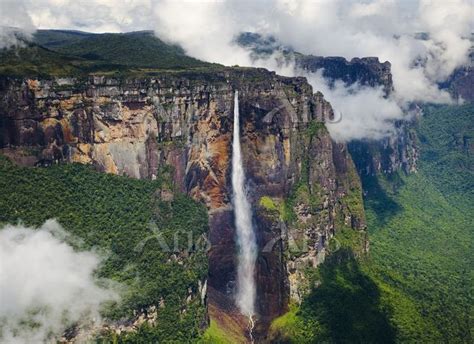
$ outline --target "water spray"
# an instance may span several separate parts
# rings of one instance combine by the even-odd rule
[[[254,343],[253,332],[255,326],[255,322],[253,318],[255,316],[249,314],[248,316],[249,320],[248,327],[249,333],[249,337],[252,344]]]
[[[252,219],[252,212],[245,185],[245,172],[243,167],[240,138],[240,130],[239,109],[238,92],[236,91],[234,97],[234,122],[232,150],[232,178],[234,214],[238,248],[237,285],[236,302],[241,313],[248,316],[249,320],[248,326],[250,339],[252,343],[254,342],[253,331],[255,324],[254,320],[255,310],[256,289],[255,274],[255,267],[257,255],[257,244]]]

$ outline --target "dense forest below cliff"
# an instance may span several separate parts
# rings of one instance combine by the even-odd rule
[[[347,240],[341,239],[344,244],[317,271],[309,272],[321,284],[303,302],[302,307],[292,306],[290,312],[274,321],[271,336],[297,343],[325,341],[332,342],[411,342],[415,341],[448,342],[470,342],[472,338],[472,246],[473,238],[471,216],[473,209],[472,144],[474,107],[470,105],[458,106],[428,106],[416,129],[421,151],[419,171],[409,175],[397,174],[363,178],[366,193],[365,202],[369,225],[371,246],[369,255],[359,260],[355,259]],[[168,263],[169,255],[163,254],[152,239],[140,253],[132,250],[149,230],[142,226],[151,215],[165,230],[166,237],[171,239],[174,229],[191,230],[198,236],[206,231],[207,223],[205,210],[187,197],[177,194],[171,202],[163,202],[155,191],[167,188],[167,171],[156,181],[137,180],[99,173],[80,165],[60,165],[47,168],[19,168],[2,158],[0,178],[1,189],[0,204],[2,211],[0,221],[14,223],[20,219],[29,225],[39,225],[49,218],[56,218],[72,233],[83,240],[85,248],[95,244],[105,248],[113,241],[111,255],[98,274],[133,286],[123,305],[107,308],[105,313],[113,319],[135,309],[158,303],[163,295],[166,307],[159,314],[160,325],[155,328],[144,327],[135,335],[121,338],[133,343],[137,339],[196,341],[202,334],[203,309],[198,298],[187,306],[188,311],[180,316],[187,288],[197,288],[196,284],[206,273],[205,253],[198,252],[180,261]],[[217,328],[212,327],[204,340],[226,342]]]
[[[81,164],[65,164],[42,168],[23,168],[14,165],[4,157],[0,157],[0,224],[20,222],[28,226],[39,226],[49,219],[55,219],[71,234],[70,243],[80,250],[96,249],[107,257],[97,273],[97,277],[110,279],[120,283],[126,292],[121,294],[121,303],[105,305],[103,315],[110,320],[135,319],[134,311],[146,310],[151,306],[162,305],[155,320],[161,325],[152,328],[144,326],[135,334],[123,334],[120,340],[143,343],[144,338],[154,341],[190,341],[199,337],[205,322],[205,310],[200,296],[199,283],[204,281],[207,275],[206,234],[208,230],[206,207],[173,190],[168,178],[170,171],[163,171],[156,181],[141,180],[101,173]],[[113,334],[105,330],[101,334],[110,340],[114,338]],[[189,237],[191,233],[195,246],[189,249]]]
[[[342,228],[330,242],[328,259],[318,268],[307,268],[308,280],[317,285],[300,305],[290,304],[290,311],[274,321],[270,329],[269,340],[296,343],[333,342],[396,343],[413,342],[439,342],[468,343],[473,341],[473,246],[472,216],[474,212],[473,139],[474,105],[468,104],[459,106],[424,105],[424,114],[413,127],[420,153],[417,172],[408,174],[401,171],[373,176],[361,175],[364,189],[364,203],[369,232],[370,250],[367,255],[360,254],[360,236],[350,229]],[[50,218],[56,219],[80,242],[70,241],[79,250],[95,248],[103,251],[108,256],[96,275],[117,281],[127,287],[121,303],[105,305],[103,313],[107,320],[133,319],[138,311],[147,311],[150,306],[161,305],[157,313],[157,326],[142,325],[137,332],[118,335],[106,330],[99,334],[104,342],[229,342],[228,336],[211,321],[209,329],[206,308],[199,292],[208,272],[206,250],[202,247],[187,248],[189,232],[196,241],[205,245],[208,232],[208,216],[205,207],[175,189],[172,184],[172,169],[161,168],[156,180],[140,180],[100,173],[80,164],[55,164],[49,167],[19,167],[1,156],[0,165],[0,224],[23,222],[29,226],[39,226]],[[185,56],[181,48],[163,43],[148,32],[97,35],[77,32],[47,30],[36,33],[35,41],[15,50],[0,50],[0,75],[10,77],[84,76],[93,73],[109,75],[172,73],[192,70],[210,80],[214,70],[224,68]],[[178,249],[165,253],[153,233],[155,226],[171,246],[177,240]],[[135,50],[146,43],[147,49],[136,59],[132,57]],[[263,198],[263,207],[275,208],[270,198]],[[359,198],[354,198],[352,206],[362,210]],[[152,239],[141,243],[152,234]]]
[[[401,172],[388,175],[362,176],[365,193],[364,201],[368,220],[370,247],[370,254],[357,262],[349,250],[340,249],[317,270],[321,285],[313,291],[300,307],[294,306],[289,313],[274,321],[272,328],[274,339],[299,343],[328,342],[402,343],[409,342],[441,342],[464,343],[472,342],[473,319],[472,268],[474,261],[472,218],[474,202],[472,140],[474,136],[474,105],[469,104],[461,106],[426,106],[422,117],[416,127],[421,153],[418,172],[406,175]]]
[[[472,139],[474,135],[474,108],[471,103],[463,106],[427,106],[417,128],[421,154],[418,173],[407,176],[399,175],[368,181],[366,202],[372,247],[369,261],[372,273],[388,287],[398,290],[413,305],[413,313],[406,313],[407,305],[396,302],[393,308],[393,318],[399,325],[399,338],[406,341],[416,339],[420,341],[471,342],[473,325],[472,266],[474,262],[472,216],[474,209]]]

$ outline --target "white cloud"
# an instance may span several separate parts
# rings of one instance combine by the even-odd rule
[[[41,29],[70,29],[94,32],[117,32],[148,29],[152,27],[154,21],[151,15],[152,0],[126,0],[122,1],[108,0],[0,0],[0,26],[13,26],[31,31],[36,28]]]
[[[434,80],[443,80],[450,75],[457,66],[463,63],[468,63],[466,53],[469,49],[472,43],[468,39],[474,28],[474,6],[472,1],[455,0],[445,1],[422,0],[420,3],[420,22],[423,28],[430,33],[430,40],[426,41],[427,50],[434,53],[428,56],[428,61],[426,70],[429,77]]]
[[[199,58],[227,64],[249,65],[248,58],[242,50],[233,43],[235,36],[245,30],[275,35],[284,45],[293,47],[296,51],[323,56],[342,56],[348,59],[353,57],[376,56],[382,61],[391,61],[395,92],[390,99],[384,98],[380,90],[354,87],[346,89],[340,83],[334,88],[329,88],[326,81],[318,75],[307,75],[315,90],[322,90],[338,112],[343,112],[344,117],[340,123],[330,125],[331,134],[338,140],[348,140],[360,138],[378,138],[389,135],[394,131],[393,120],[402,118],[403,109],[410,102],[426,102],[445,103],[451,101],[449,94],[439,89],[436,83],[447,78],[457,67],[468,62],[469,39],[472,28],[473,5],[470,0],[406,1],[383,0],[361,1],[347,0],[293,1],[281,0],[253,2],[229,1],[208,1],[204,5],[182,1],[160,1],[155,10],[158,14],[157,35],[181,44],[188,53]],[[252,61],[253,65],[265,66],[283,74],[294,75],[295,71],[282,70],[267,61]],[[428,39],[422,40],[415,37],[418,32],[428,33]]]
[[[117,294],[108,287],[101,287],[97,285],[93,275],[100,262],[99,256],[91,252],[77,252],[64,241],[65,233],[56,221],[50,220],[38,229],[8,225],[0,229],[0,342],[9,343],[33,343],[48,342],[61,335],[67,327],[78,322],[100,320],[99,309],[102,302],[117,299]]]
[[[474,6],[472,0],[311,0],[292,1],[288,0],[239,1],[235,0],[129,0],[125,1],[105,0],[0,0],[3,7],[1,24],[5,25],[4,13],[13,13],[14,2],[22,8],[18,13],[28,13],[14,16],[18,22],[9,25],[28,26],[29,21],[38,28],[64,28],[98,32],[154,29],[160,38],[179,44],[192,56],[205,60],[231,65],[254,65],[247,52],[233,43],[235,36],[244,30],[274,35],[283,43],[303,53],[324,56],[342,56],[348,59],[353,57],[376,56],[382,61],[391,61],[393,80],[396,92],[386,103],[391,114],[394,100],[403,108],[409,102],[450,102],[449,94],[438,89],[437,82],[444,80],[459,66],[468,62],[469,40],[473,27]],[[364,90],[364,97],[370,93],[374,95],[373,104],[384,105],[377,92]],[[319,77],[313,77],[320,83],[312,83],[316,90],[326,88]],[[427,40],[416,39],[415,33],[424,32],[428,34]],[[337,98],[332,89],[325,92],[329,99]],[[382,129],[386,127],[386,116],[380,115]],[[364,116],[365,111],[357,110],[359,115]],[[355,109],[345,113],[355,115]]]
[[[23,0],[27,2],[30,15],[34,24],[39,28],[49,28],[72,29],[94,32],[117,32],[141,29],[148,27],[152,21],[150,14],[151,0],[128,0],[124,1],[104,0]]]
[[[308,80],[311,84],[316,85],[337,112],[335,116],[336,121],[327,123],[328,129],[333,139],[339,142],[357,139],[370,139],[377,140],[395,134],[395,129],[392,122],[405,118],[404,113],[397,102],[389,98],[385,98],[383,88],[362,87],[357,84],[347,87],[341,82],[336,82],[333,87],[329,87],[326,81],[322,76],[322,71],[307,75]]]
[[[213,1],[206,2],[190,1],[183,2],[177,1],[164,1],[154,8],[154,13],[156,17],[155,28],[159,37],[163,38],[169,42],[181,44],[187,52],[191,55],[207,61],[228,64],[235,64],[238,60],[239,64],[248,65],[252,64],[247,51],[237,46],[231,46],[231,42],[236,33],[236,17],[228,16],[223,2]]]
[[[34,26],[29,15],[28,16],[26,5],[20,0],[0,0],[0,49],[9,47],[20,44],[17,38],[18,28],[19,28],[22,34],[27,37],[34,31]]]

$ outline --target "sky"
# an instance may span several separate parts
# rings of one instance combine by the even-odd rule
[[[330,101],[341,121],[327,124],[333,140],[343,142],[360,139],[377,140],[395,135],[394,121],[410,118],[409,105],[415,102],[449,103],[454,101],[448,93],[438,88],[438,83],[444,80],[457,68],[469,63],[470,36],[474,29],[474,0],[334,0],[300,1],[278,0],[244,1],[224,0],[220,1],[116,0],[0,0],[0,49],[18,44],[12,28],[20,29],[27,37],[40,28],[70,29],[94,32],[125,32],[139,30],[153,30],[159,38],[182,46],[188,54],[200,59],[229,65],[256,66],[265,67],[287,76],[302,75]],[[62,231],[57,223],[49,221],[39,229],[35,230],[21,226],[8,226],[0,229],[0,289],[8,302],[0,302],[0,326],[4,326],[3,333],[9,341],[30,342],[43,341],[50,332],[61,333],[65,325],[64,312],[70,309],[69,322],[79,321],[78,316],[91,315],[97,318],[102,301],[118,299],[113,289],[97,286],[94,274],[102,259],[93,252],[77,252],[59,235]],[[376,56],[391,63],[395,92],[388,97],[384,96],[382,89],[336,83],[332,88],[320,72],[312,73],[298,69],[291,61],[284,65],[278,64],[276,55],[263,60],[253,60],[249,51],[235,44],[235,37],[244,30],[274,36],[283,44],[305,54],[328,56],[342,56],[348,59],[355,57]],[[22,320],[33,316],[40,326],[33,331],[21,331],[23,338],[12,338]],[[418,40],[415,34],[420,32],[428,33],[428,39]],[[30,313],[38,307],[48,309],[50,313]],[[77,300],[90,300],[86,304]]]
[[[438,89],[438,82],[443,81],[458,67],[469,63],[470,34],[474,29],[474,1],[470,0],[285,0],[240,1],[230,0],[212,1],[122,0],[0,0],[0,26],[15,26],[31,33],[36,28],[53,28],[72,29],[95,32],[122,32],[147,29],[154,30],[159,38],[181,45],[189,55],[208,61],[226,64],[267,67],[287,76],[305,75],[316,90],[320,90],[343,117],[342,122],[327,125],[334,140],[347,141],[355,139],[378,139],[394,134],[393,121],[408,117],[408,104],[415,102],[449,103],[453,101],[447,93]],[[235,36],[244,31],[249,31],[272,35],[284,44],[300,52],[312,55],[353,57],[376,56],[391,63],[395,93],[388,99],[378,90],[340,84],[332,88],[319,74],[309,74],[290,65],[277,65],[274,59],[253,61],[248,51],[234,44]],[[11,45],[11,34],[0,29],[0,46]],[[416,39],[415,34],[420,32],[429,33],[429,38],[424,40]]]

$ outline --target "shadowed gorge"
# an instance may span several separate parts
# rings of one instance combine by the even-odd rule
[[[468,343],[472,341],[472,296],[470,292],[473,236],[472,229],[472,145],[470,141],[474,113],[472,103],[459,106],[425,106],[424,115],[414,126],[419,142],[420,156],[417,173],[405,174],[401,171],[389,174],[365,175],[366,169],[360,170],[365,192],[364,199],[367,216],[370,244],[369,255],[355,261],[341,231],[335,237],[341,246],[311,276],[320,283],[298,307],[292,306],[288,313],[276,319],[270,327],[270,338],[276,341],[295,343],[337,342],[453,342]]]
[[[0,0],[0,206],[1,270],[11,277],[0,278],[0,342],[15,344],[43,342],[121,344],[168,343],[224,344],[307,343],[473,343],[474,190],[472,74],[471,0],[430,1],[340,0],[322,1],[210,1]]]
[[[381,305],[379,288],[370,277],[362,270],[350,249],[344,248],[331,255],[319,268],[317,278],[320,284],[305,299],[298,309],[293,309],[289,313],[278,319],[272,325],[271,342],[313,343],[320,342],[341,343],[345,342],[356,343],[395,343],[396,333],[390,322],[386,309]]]
[[[0,102],[3,116],[0,128],[2,133],[1,152],[18,164],[37,168],[72,162],[91,164],[99,171],[142,179],[159,180],[166,176],[167,180],[159,195],[166,201],[171,191],[182,192],[207,207],[209,220],[209,278],[198,283],[207,307],[210,321],[239,340],[244,340],[249,322],[235,306],[235,291],[238,273],[235,217],[232,205],[232,144],[234,89],[239,89],[241,160],[248,186],[248,200],[254,214],[254,223],[259,255],[255,267],[256,299],[255,312],[258,316],[255,332],[255,338],[264,339],[272,319],[286,311],[290,298],[302,299],[309,282],[303,272],[306,267],[317,266],[324,259],[328,243],[342,225],[362,234],[365,223],[362,207],[360,183],[346,146],[332,142],[323,120],[331,116],[332,108],[320,94],[314,94],[304,78],[285,78],[262,69],[228,68],[220,71],[173,73],[138,79],[91,76],[85,80],[72,78],[38,79],[2,79],[1,91],[4,96]],[[156,296],[144,303],[143,308],[158,307],[161,302]],[[158,229],[167,225],[166,221],[157,223]],[[167,214],[164,207],[159,214]]]

